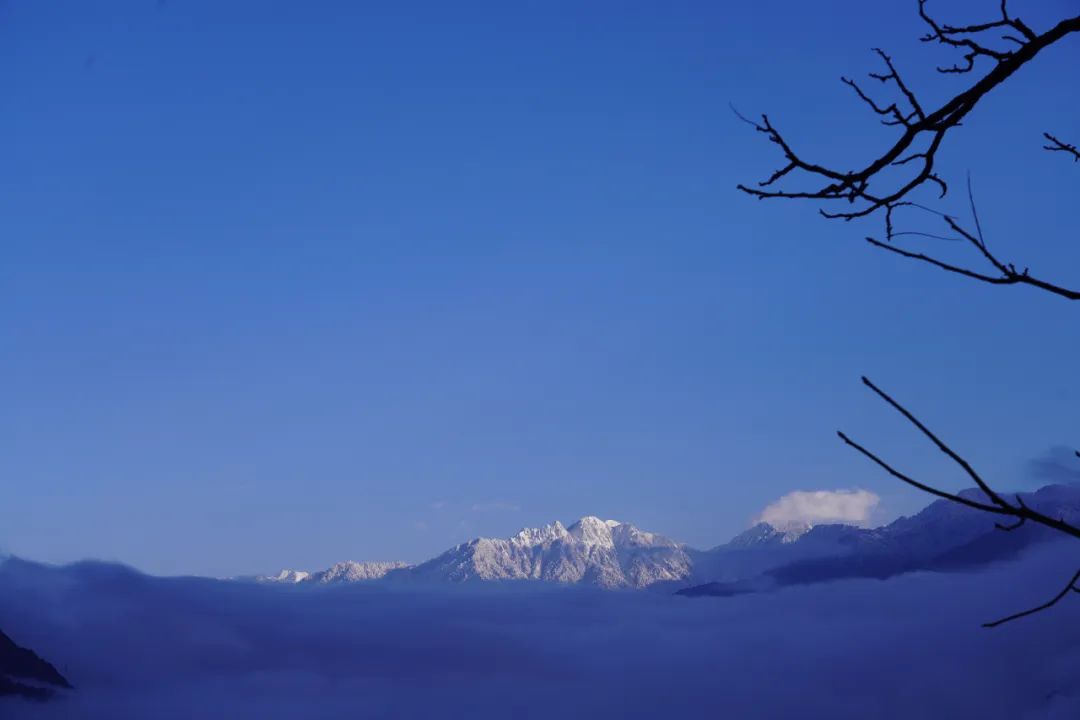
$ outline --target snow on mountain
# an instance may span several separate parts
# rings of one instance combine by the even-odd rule
[[[287,569],[274,576],[258,576],[256,582],[283,584],[316,583],[323,584],[344,583],[377,580],[382,578],[393,571],[410,567],[405,562],[365,562],[345,561],[340,562],[325,570],[313,573]]]
[[[283,569],[276,576],[256,576],[256,582],[268,583],[295,584],[307,580],[310,576],[310,572],[287,569]]]
[[[475,538],[417,566],[396,562],[342,562],[318,573],[284,570],[276,576],[257,578],[262,582],[286,584],[336,584],[385,579],[459,583],[468,581],[529,580],[592,585],[608,589],[643,588],[665,584],[712,586],[694,594],[729,594],[845,577],[883,577],[913,570],[991,562],[1015,554],[1027,545],[1055,535],[1047,529],[1026,528],[1021,532],[1003,534],[995,530],[993,517],[941,499],[913,516],[900,518],[887,526],[871,529],[839,524],[788,526],[780,530],[762,521],[724,544],[707,551],[695,550],[666,537],[641,530],[631,524],[587,515],[568,527],[559,522],[537,528],[527,528],[508,538]],[[1027,505],[1074,523],[1080,522],[1080,487],[1058,485],[1021,495]],[[962,493],[976,498],[977,489]]]
[[[738,547],[747,548],[768,544],[783,544],[795,542],[803,535],[814,527],[808,524],[788,526],[782,529],[777,528],[766,522],[759,522],[727,543],[727,547],[732,548]]]
[[[849,553],[855,539],[868,531],[850,525],[823,525],[778,529],[767,523],[760,522],[724,544],[707,551],[689,550],[694,566],[694,582],[701,583],[714,581],[733,582],[752,577],[789,563],[811,558],[844,556]]]
[[[630,524],[587,515],[566,528],[559,522],[540,528],[524,529],[511,538],[479,538],[457,546],[437,557],[414,568],[413,574],[419,578],[457,582],[480,580],[541,580],[564,583],[585,583],[607,588],[643,588],[660,582],[683,581],[692,575],[692,562],[681,544],[660,535],[642,531]]]
[[[347,561],[338,563],[326,570],[315,573],[308,578],[309,581],[322,584],[341,583],[346,583],[381,579],[393,571],[409,567],[408,563],[400,562],[364,562]]]
[[[988,564],[1016,556],[1030,545],[1060,539],[1060,533],[1031,523],[1008,534],[995,528],[995,517],[947,500],[937,500],[913,516],[900,518],[885,526],[871,529],[839,525],[821,525],[809,529],[792,542],[784,543],[780,533],[769,526],[756,526],[725,545],[704,553],[693,553],[696,578],[710,582],[681,592],[688,595],[728,595],[790,585],[815,583],[844,578],[865,577],[884,578],[916,570],[944,570]],[[1074,524],[1080,521],[1080,486],[1056,485],[1019,495],[1026,505]],[[980,490],[970,489],[960,494],[971,499],[986,501]]]

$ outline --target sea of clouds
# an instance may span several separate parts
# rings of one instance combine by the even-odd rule
[[[57,569],[10,559],[0,566],[0,628],[53,662],[78,688],[60,701],[44,705],[0,699],[0,717],[58,719],[313,718],[779,718],[1080,718],[1080,598],[1031,619],[991,631],[978,624],[1047,598],[1075,571],[1076,549],[1066,541],[1041,548],[1019,561],[964,575],[921,573],[880,581],[847,581],[739,597],[702,598],[518,584],[436,590],[367,585],[332,588],[279,587],[189,578],[154,579],[114,565],[86,563]]]

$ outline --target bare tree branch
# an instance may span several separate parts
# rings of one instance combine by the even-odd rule
[[[970,500],[962,496],[946,492],[920,482],[899,471],[839,430],[837,433],[843,442],[868,458],[885,470],[894,477],[918,489],[938,497],[985,512],[996,514],[1010,514],[1004,509]]]
[[[883,242],[872,237],[865,237],[866,241],[873,246],[898,255],[930,264],[941,269],[993,285],[1025,285],[1039,289],[1069,300],[1080,300],[1080,290],[1073,290],[1032,276],[1028,268],[1018,271],[1013,264],[1002,262],[988,250],[982,241],[960,226],[954,218],[946,217],[946,223],[959,237],[946,237],[914,232],[891,232],[891,238],[907,235],[920,235],[942,240],[955,240],[960,239],[969,242],[977,248],[982,256],[994,267],[998,274],[991,275],[942,261],[926,254],[907,250],[888,242]]]
[[[1065,587],[1049,601],[1041,605],[1005,617],[995,621],[984,623],[982,627],[993,628],[1012,621],[1029,616],[1048,609],[1052,607],[1068,595],[1069,591],[1080,593],[1080,570],[1078,570]]]
[[[1075,145],[1066,143],[1049,133],[1044,133],[1044,137],[1052,144],[1042,146],[1047,150],[1051,152],[1064,152],[1072,155],[1074,161],[1080,161],[1080,150]]]
[[[864,376],[862,382],[914,426],[951,460],[960,467],[975,484],[986,498],[985,503],[923,483],[898,470],[841,431],[838,435],[843,442],[901,481],[927,493],[988,514],[1014,517],[1017,521],[1010,525],[994,524],[1003,531],[1014,531],[1028,521],[1041,525],[1070,536],[1080,539],[1080,528],[1060,518],[1054,518],[1028,506],[1018,494],[1011,502],[992,488],[964,457],[951,448],[905,407]],[[1061,600],[1070,590],[1080,593],[1080,571],[1062,592],[1046,604],[990,623],[985,623],[985,627],[993,627],[1047,609]]]
[[[785,163],[768,178],[755,187],[739,184],[738,189],[760,199],[779,198],[842,201],[857,207],[844,211],[821,211],[825,217],[852,220],[892,206],[926,183],[935,184],[943,197],[948,188],[934,170],[936,154],[947,132],[958,125],[984,97],[1046,48],[1072,33],[1080,32],[1080,15],[1064,19],[1042,34],[1036,34],[1019,19],[1009,16],[1003,2],[1001,20],[961,27],[938,23],[925,12],[926,0],[919,0],[919,13],[932,29],[922,40],[939,42],[965,51],[966,65],[940,69],[949,73],[966,73],[972,71],[978,58],[986,58],[994,62],[993,67],[969,87],[931,112],[926,112],[897,70],[891,58],[879,49],[874,49],[888,72],[870,74],[871,78],[896,88],[907,107],[901,108],[899,101],[884,105],[877,103],[851,79],[842,78],[874,112],[882,117],[885,124],[903,127],[901,135],[887,150],[857,170],[843,170],[807,160],[795,150],[765,114],[756,122],[739,115],[781,150]],[[887,183],[880,174],[888,168],[912,165],[917,169],[910,178],[878,191],[876,185]],[[982,34],[1004,29],[1012,30],[1016,34],[1007,36],[1009,48],[995,49],[981,41]],[[772,189],[776,182],[793,174],[819,184],[805,189]]]
[[[894,94],[894,100],[882,100],[848,77],[840,78],[885,126],[898,128],[899,136],[881,153],[851,170],[803,157],[765,114],[756,121],[734,112],[781,151],[782,164],[756,186],[738,185],[739,190],[759,199],[801,199],[822,202],[819,212],[826,218],[849,221],[878,213],[884,217],[885,239],[865,238],[871,246],[991,285],[1024,285],[1070,300],[1080,300],[1080,291],[1046,281],[1002,259],[988,247],[968,178],[967,191],[974,230],[964,227],[956,217],[915,202],[913,193],[924,186],[933,186],[943,198],[950,188],[936,170],[937,155],[949,130],[958,126],[985,97],[1048,47],[1080,31],[1080,15],[1067,16],[1040,34],[1008,11],[1007,0],[1000,0],[999,17],[983,22],[955,26],[938,20],[927,12],[927,0],[918,0],[918,14],[930,30],[920,39],[952,48],[961,54],[961,62],[937,70],[943,74],[976,77],[965,89],[930,111],[905,80],[891,57],[882,50],[874,49],[885,70],[868,75]],[[994,523],[1001,531],[1012,532],[1031,522],[1080,539],[1080,527],[1027,506],[1020,494],[1009,500],[994,490],[970,464],[899,403],[865,377],[862,382],[913,425],[972,480],[985,499],[947,492],[903,473],[844,433],[838,433],[843,442],[901,481],[931,495],[1011,521]],[[958,242],[977,253],[977,266],[970,267],[895,245],[893,241],[902,237],[919,237],[933,240]],[[905,208],[919,209],[936,215],[949,230],[936,233],[915,229],[896,230],[897,212]],[[1062,591],[1046,604],[985,624],[991,628],[1054,606],[1071,591],[1080,593],[1080,571]],[[1047,151],[1064,153],[1080,162],[1080,149],[1045,132]],[[975,70],[989,67],[981,77]]]
[[[967,505],[983,511],[1026,519],[1080,539],[1080,528],[1056,518],[1051,517],[1029,507],[1020,500],[1011,503],[993,489],[974,469],[968,462],[931,431],[907,409],[864,376],[861,381],[877,395],[903,416],[934,444],[937,448],[963,469],[965,473],[986,496],[990,503],[980,503],[919,483],[896,471],[861,447],[857,445],[845,435],[840,435],[844,441],[872,459],[895,476],[923,490],[952,501]]]
[[[995,21],[964,26],[953,26],[939,23],[927,14],[925,8],[926,0],[919,0],[919,13],[922,20],[930,26],[931,32],[920,38],[925,42],[937,41],[942,44],[968,51],[964,54],[965,66],[955,65],[947,68],[939,67],[939,72],[960,74],[970,72],[979,57],[988,57],[1000,63],[1012,54],[1012,50],[1000,50],[992,49],[975,38],[991,30],[1013,30],[1017,33],[1002,35],[1001,39],[1022,46],[1038,38],[1031,29],[1018,18],[1010,18],[1007,9],[1007,0],[1002,1],[1000,7],[1001,18]]]
[[[975,228],[974,234],[961,226],[953,216],[938,212],[912,202],[899,202],[886,211],[886,235],[888,242],[883,242],[871,237],[865,237],[866,241],[873,246],[898,255],[930,264],[941,269],[993,285],[1027,285],[1070,300],[1080,300],[1080,290],[1073,290],[1032,276],[1028,268],[1018,271],[1013,264],[1002,261],[989,250],[981,227],[969,176],[967,184],[968,199]],[[895,245],[890,241],[903,236],[920,236],[938,240],[958,241],[970,244],[997,274],[992,275],[946,262],[925,254],[906,250]],[[913,207],[938,215],[955,235],[945,236],[915,231],[896,231],[893,224],[896,211],[905,207]]]
[[[1009,14],[1006,1],[1000,2],[1000,18],[981,23],[954,25],[938,21],[927,12],[927,0],[918,0],[918,14],[931,30],[921,38],[925,42],[935,42],[963,52],[963,63],[937,69],[944,74],[971,74],[981,59],[991,64],[990,70],[967,88],[931,112],[926,111],[889,56],[882,49],[873,49],[886,69],[868,76],[895,91],[896,100],[881,103],[850,77],[841,78],[885,125],[903,128],[900,136],[885,152],[854,171],[810,161],[797,152],[766,114],[758,122],[735,113],[780,148],[785,163],[754,187],[740,184],[738,189],[759,199],[776,198],[815,200],[826,204],[840,201],[847,207],[837,210],[819,208],[823,217],[848,221],[883,211],[885,222],[885,240],[866,238],[872,246],[989,284],[1030,286],[1070,300],[1080,299],[1080,292],[1032,276],[1027,268],[1021,270],[988,252],[968,184],[968,193],[977,232],[967,232],[951,215],[939,214],[958,238],[972,244],[993,270],[983,271],[947,262],[927,254],[893,246],[894,238],[911,235],[946,240],[942,235],[911,230],[896,232],[893,214],[905,206],[923,207],[906,198],[923,185],[933,186],[943,198],[950,188],[935,169],[937,153],[948,131],[959,124],[984,97],[1049,46],[1080,30],[1080,15],[1064,19],[1040,35],[1020,19]],[[1047,150],[1069,154],[1080,161],[1080,149],[1045,132]],[[781,186],[801,181],[801,188]]]

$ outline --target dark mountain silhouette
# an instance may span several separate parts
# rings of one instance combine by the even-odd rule
[[[54,688],[71,689],[71,684],[54,667],[31,650],[18,645],[2,631],[0,631],[0,696],[20,696],[28,699],[45,700],[54,695]]]
[[[995,527],[993,517],[947,500],[938,500],[914,516],[901,518],[882,528],[868,529],[832,525],[815,527],[792,540],[781,542],[779,534],[755,527],[751,543],[741,535],[739,541],[710,551],[723,558],[751,553],[769,559],[767,564],[759,560],[760,572],[748,575],[718,576],[714,581],[681,590],[677,594],[688,596],[724,596],[769,590],[781,587],[855,578],[883,579],[911,571],[951,571],[967,569],[1014,558],[1031,545],[1060,539],[1062,534],[1041,526],[1025,525],[1007,533]],[[1027,505],[1047,514],[1073,522],[1080,520],[1080,487],[1072,485],[1052,485],[1020,496]],[[975,498],[979,491],[969,490],[961,494]]]

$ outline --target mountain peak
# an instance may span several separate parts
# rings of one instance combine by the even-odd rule
[[[391,562],[367,562],[345,561],[336,564],[326,570],[310,576],[309,580],[322,584],[363,581],[380,579],[393,571],[409,567],[406,563],[397,561]]]
[[[588,515],[582,517],[570,526],[572,528],[578,526],[592,526],[594,527],[605,526],[610,529],[618,526],[622,524],[620,521],[614,520],[605,520],[593,515]]]
[[[682,545],[662,536],[641,531],[630,524],[589,515],[581,518],[567,527],[557,521],[541,528],[526,528],[508,539],[480,538],[458,546],[414,569],[418,576],[455,581],[482,580],[542,580],[566,583],[582,582],[608,588],[644,587],[657,582],[683,580],[689,576],[691,563]]]
[[[607,521],[595,516],[584,516],[568,528],[568,533],[588,545],[599,545],[607,547],[614,547],[613,529],[623,526],[619,521]]]
[[[557,520],[551,524],[540,528],[523,528],[517,535],[510,539],[511,542],[515,542],[522,545],[531,546],[545,543],[567,536],[568,532],[567,528],[563,526],[561,522]]]
[[[770,524],[766,522],[759,522],[748,529],[737,535],[726,544],[733,547],[748,547],[760,544],[771,540],[780,533]]]
[[[310,577],[310,573],[306,571],[302,571],[287,569],[283,569],[275,576],[266,576],[258,579],[267,582],[274,582],[288,584],[293,584],[301,582]]]
[[[785,577],[825,577],[832,573],[898,572],[925,564],[994,533],[992,517],[946,500],[935,501],[912,517],[902,517],[883,527],[871,529],[839,524],[773,526],[766,522],[758,522],[725,544],[708,551],[695,550],[664,536],[640,530],[633,524],[587,515],[566,526],[557,520],[542,527],[526,528],[507,538],[476,537],[414,567],[399,563],[340,563],[319,573],[285,570],[276,576],[256,578],[261,581],[294,584],[345,582],[389,578],[456,582],[498,580],[521,580],[587,584],[607,588],[643,588],[661,583],[679,583],[708,580],[731,582],[765,577],[764,582],[777,582],[779,568],[789,568]],[[1074,524],[1080,516],[1080,485],[1052,485],[1020,496],[1031,507]],[[1021,541],[1034,537],[1032,533],[1009,535]],[[977,489],[962,492],[965,497],[976,497]],[[976,551],[964,550],[966,558]]]
[[[405,562],[365,562],[345,561],[340,562],[325,570],[315,573],[286,569],[274,576],[260,576],[256,578],[257,582],[287,584],[312,583],[327,584],[331,583],[352,582],[380,579],[393,571],[409,567]]]
[[[739,534],[727,544],[732,547],[750,547],[768,543],[789,543],[794,542],[815,527],[810,524],[797,524],[787,525],[782,528],[778,528],[766,522],[758,522],[750,528]]]

